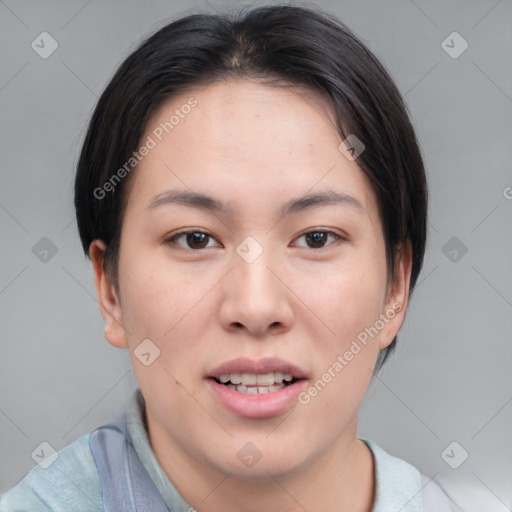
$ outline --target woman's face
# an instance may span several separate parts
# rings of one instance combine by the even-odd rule
[[[115,347],[129,347],[136,377],[146,401],[149,432],[156,453],[171,453],[205,467],[246,480],[297,473],[329,453],[347,449],[356,439],[356,412],[370,381],[379,350],[390,343],[402,323],[407,297],[411,258],[404,258],[391,289],[386,288],[385,245],[375,197],[361,169],[339,149],[341,140],[321,99],[298,89],[277,89],[246,80],[234,80],[196,89],[166,102],[151,116],[141,143],[149,148],[130,177],[128,201],[123,222],[118,271],[120,294],[117,299],[97,264],[97,278],[105,284],[99,298],[107,324],[106,337]]]

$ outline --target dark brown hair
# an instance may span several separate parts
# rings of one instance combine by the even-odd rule
[[[427,209],[427,185],[420,149],[404,102],[393,80],[369,49],[337,18],[318,9],[286,5],[272,5],[249,9],[245,8],[232,15],[193,14],[173,21],[142,42],[121,64],[101,96],[91,118],[78,162],[75,186],[75,209],[80,236],[86,256],[92,240],[101,239],[106,245],[105,270],[118,289],[117,265],[123,216],[127,195],[126,179],[120,180],[106,192],[104,186],[130,158],[139,145],[149,117],[164,101],[195,86],[209,84],[234,77],[261,79],[270,84],[278,82],[306,87],[321,94],[332,110],[340,136],[344,139],[352,133],[365,145],[365,151],[356,159],[376,194],[385,240],[389,282],[394,276],[397,251],[402,244],[411,243],[413,257],[410,290],[414,288],[422,266],[426,241]],[[396,344],[396,336],[391,345],[379,354],[378,369]]]

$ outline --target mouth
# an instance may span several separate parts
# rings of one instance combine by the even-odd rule
[[[260,373],[251,373],[246,372],[242,373],[226,373],[222,374],[217,378],[211,377],[217,382],[236,392],[248,395],[257,395],[274,393],[302,379],[297,378],[289,373],[278,372]]]
[[[240,358],[222,364],[207,374],[207,380],[214,395],[222,405],[238,415],[251,418],[262,418],[275,416],[284,412],[296,402],[298,394],[304,387],[309,376],[306,372],[298,366],[279,358],[268,358],[256,360]]]

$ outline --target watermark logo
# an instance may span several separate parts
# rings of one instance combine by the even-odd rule
[[[468,47],[468,42],[457,32],[455,31],[451,33],[442,41],[441,46],[444,51],[453,59],[457,59],[466,51]]]
[[[262,457],[261,451],[252,443],[248,442],[237,452],[237,456],[242,463],[248,468],[252,468]]]
[[[353,134],[349,134],[346,139],[341,142],[338,147],[339,151],[350,161],[355,161],[363,152],[365,150],[365,146],[361,140],[357,136]]]
[[[161,352],[157,345],[148,338],[142,341],[134,350],[134,354],[144,366],[149,366],[159,357]]]
[[[263,247],[251,236],[247,236],[236,248],[237,254],[249,264],[253,263],[263,252]]]
[[[453,441],[441,452],[441,457],[452,469],[456,469],[462,465],[468,458],[469,454],[457,441]]]
[[[58,459],[58,454],[56,450],[47,442],[43,441],[35,448],[31,454],[32,459],[38,464],[41,468],[46,469]]]
[[[465,255],[468,251],[468,247],[457,237],[454,236],[443,246],[441,250],[446,257],[453,263],[458,263]]]
[[[56,51],[59,46],[57,42],[48,32],[45,31],[40,34],[33,40],[31,44],[31,48],[43,59],[47,59]]]
[[[32,248],[32,252],[42,263],[46,263],[50,261],[57,252],[58,250],[57,246],[47,237],[42,237]]]

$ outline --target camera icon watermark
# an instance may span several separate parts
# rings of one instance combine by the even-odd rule
[[[446,257],[453,263],[458,263],[464,256],[468,252],[468,248],[459,238],[454,236],[443,246],[441,250]]]
[[[56,245],[47,237],[42,237],[32,248],[32,252],[41,262],[46,263],[57,253],[58,249]]]
[[[32,459],[38,464],[41,468],[46,469],[58,459],[58,454],[56,450],[47,442],[43,441],[35,448],[31,454]]]
[[[242,463],[248,468],[252,468],[262,457],[262,453],[253,443],[248,442],[237,452],[237,456]]]
[[[236,248],[237,254],[249,264],[253,263],[263,252],[263,247],[251,236],[247,236]]]
[[[40,34],[32,41],[31,46],[34,51],[43,59],[47,59],[56,51],[58,47],[58,42],[47,32],[45,31]]]
[[[452,441],[441,453],[441,457],[452,469],[456,469],[462,465],[468,458],[469,454],[457,441]]]
[[[451,33],[442,41],[441,46],[444,51],[453,59],[459,58],[467,49],[469,45],[468,42],[457,32],[455,31]]]
[[[144,366],[149,366],[159,357],[161,352],[157,345],[148,338],[142,341],[134,350],[134,354]]]
[[[339,151],[350,161],[354,161],[364,152],[365,148],[364,144],[357,136],[353,134],[349,134],[346,139],[341,142],[338,147]]]

